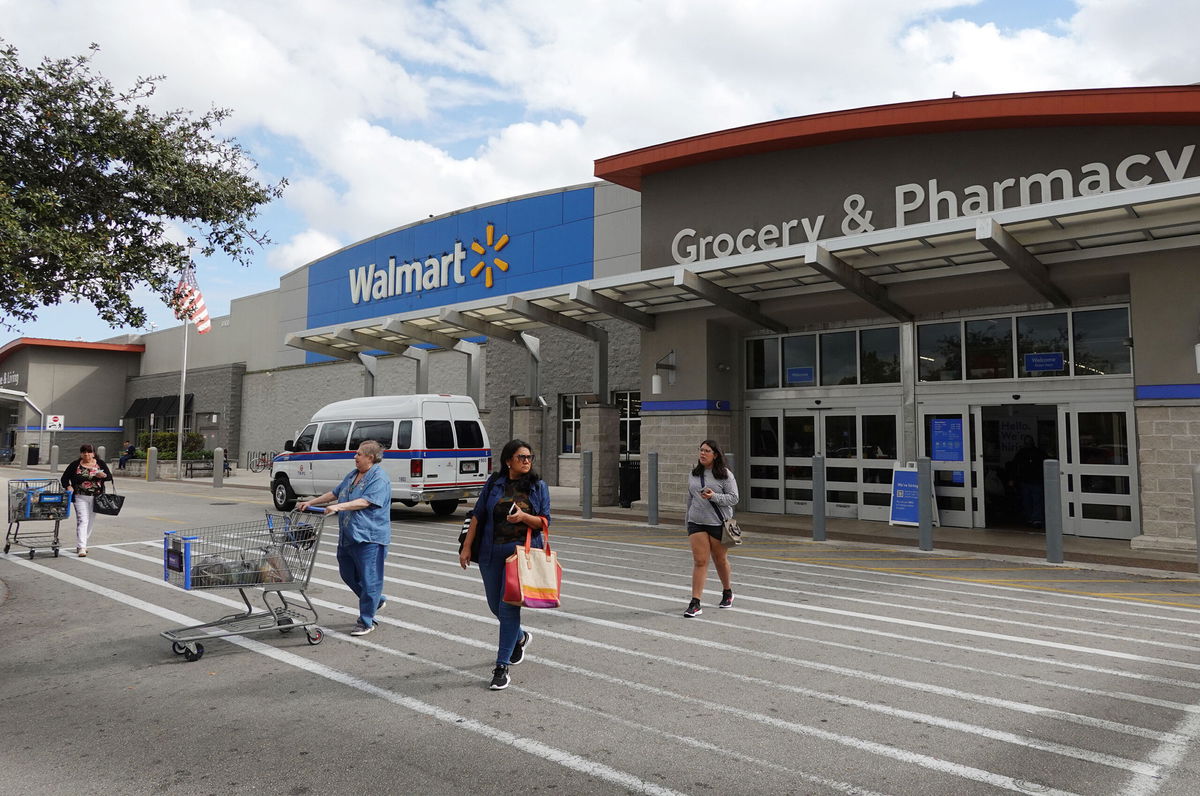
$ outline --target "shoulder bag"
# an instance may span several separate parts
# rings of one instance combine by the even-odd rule
[[[737,546],[743,543],[742,532],[736,520],[732,516],[728,519],[723,518],[723,516],[718,505],[714,501],[710,500],[708,502],[716,513],[721,523],[722,531],[720,540],[721,544],[727,547]],[[705,484],[704,476],[702,472],[701,477],[702,489]]]
[[[525,544],[517,546],[513,554],[506,559],[503,602],[529,608],[557,608],[560,604],[562,570],[556,554],[550,547],[547,521],[543,516],[542,520],[543,546],[541,550],[532,547],[532,528],[527,528]]]
[[[114,516],[119,515],[123,505],[125,497],[116,493],[114,484],[114,492],[110,493],[106,492],[102,492],[94,496],[93,503],[94,511],[98,514],[109,515]]]

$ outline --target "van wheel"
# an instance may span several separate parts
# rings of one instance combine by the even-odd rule
[[[289,482],[283,479],[278,479],[272,487],[272,494],[274,505],[277,510],[287,512],[294,509],[296,502],[296,495],[290,486]]]
[[[418,505],[418,501],[412,500],[403,499],[403,500],[398,501],[403,505],[410,508],[416,507]]]
[[[430,506],[435,514],[441,516],[447,516],[453,514],[458,507],[459,501],[455,499],[450,500],[438,500],[430,501]]]

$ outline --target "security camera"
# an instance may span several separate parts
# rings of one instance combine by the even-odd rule
[[[542,395],[538,395],[536,399],[539,406],[543,408],[547,408],[548,404],[546,400]]]
[[[1020,400],[1021,396],[1018,394],[1014,394],[1011,396],[1013,400]]]

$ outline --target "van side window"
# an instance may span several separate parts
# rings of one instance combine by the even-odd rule
[[[347,438],[351,425],[350,421],[324,423],[317,441],[317,450],[324,451],[340,451],[347,450]]]
[[[355,424],[349,443],[349,449],[356,450],[364,442],[370,440],[378,441],[386,449],[392,448],[393,421],[360,421]]]
[[[451,424],[450,420],[425,420],[425,448],[430,449],[450,449],[454,447],[454,442]]]
[[[484,448],[482,431],[478,422],[474,421],[469,421],[459,420],[454,422],[454,425],[459,448]]]
[[[306,427],[300,434],[293,444],[293,452],[304,452],[312,450],[313,442],[317,427],[315,423]]]
[[[400,421],[396,444],[396,449],[411,449],[412,421],[408,420]]]

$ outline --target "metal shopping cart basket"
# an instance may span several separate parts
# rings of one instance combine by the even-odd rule
[[[205,651],[201,639],[276,631],[286,634],[297,628],[304,628],[309,645],[322,642],[323,633],[316,625],[317,613],[306,593],[320,542],[324,521],[323,509],[282,515],[268,513],[264,520],[193,530],[165,532],[163,544],[164,580],[187,590],[237,588],[246,607],[246,612],[228,615],[212,622],[164,631],[160,635],[172,642],[172,650],[190,662],[199,660]],[[246,593],[247,588],[260,588],[265,611],[256,612]]]
[[[4,553],[8,553],[12,544],[28,548],[30,559],[34,557],[37,548],[50,548],[56,558],[59,554],[59,523],[70,516],[70,493],[64,489],[58,479],[31,479],[27,480],[12,480],[8,482],[8,515],[9,523],[5,540]],[[52,530],[46,530],[44,524],[41,530],[20,529],[23,522],[53,523]]]

